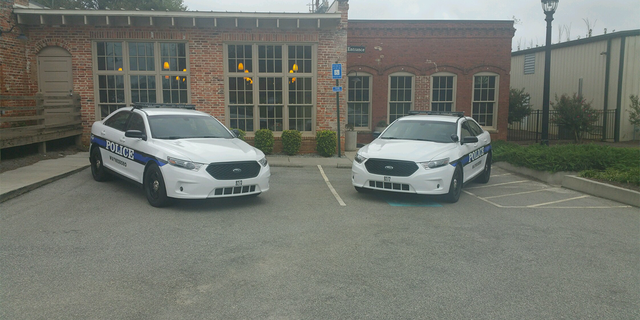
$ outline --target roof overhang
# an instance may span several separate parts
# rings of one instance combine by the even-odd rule
[[[341,13],[255,13],[233,12],[171,11],[94,10],[38,9],[14,8],[13,12],[17,18],[18,24],[29,26],[97,26],[162,27],[224,28],[291,29],[335,29],[341,22]]]

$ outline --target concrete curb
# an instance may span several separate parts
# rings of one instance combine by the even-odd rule
[[[618,187],[572,175],[566,175],[563,180],[562,187],[574,190],[599,197],[609,199],[637,207],[640,207],[640,192],[635,191]]]
[[[562,172],[552,173],[515,166],[511,164],[503,162],[499,162],[492,164],[495,166],[510,172],[525,176],[551,185],[558,186],[602,198],[611,200],[638,207],[640,207],[640,192],[619,187],[583,178],[577,176],[577,172]]]

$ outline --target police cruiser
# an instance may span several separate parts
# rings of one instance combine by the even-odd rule
[[[411,111],[410,115],[397,119],[382,132],[378,138],[358,151],[352,165],[352,183],[356,190],[360,192],[372,189],[404,193],[411,193],[431,195],[442,195],[447,202],[457,202],[460,196],[463,184],[474,179],[482,183],[488,183],[491,172],[491,136],[472,117],[465,117],[462,112],[447,112]]]
[[[194,105],[156,104],[137,104],[132,107],[122,108],[112,113],[103,120],[93,123],[91,131],[90,160],[93,178],[97,181],[106,181],[110,176],[115,175],[129,179],[142,186],[151,206],[160,207],[170,204],[171,199],[198,199],[241,196],[255,196],[269,190],[270,168],[263,152],[253,147],[237,137],[237,132],[231,131],[216,119],[205,113],[196,111]]]

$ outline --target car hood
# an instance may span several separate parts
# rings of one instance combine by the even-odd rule
[[[190,139],[168,140],[155,140],[154,142],[161,149],[166,151],[166,155],[179,158],[185,160],[190,160],[194,162],[203,163],[241,161],[254,161],[259,160],[264,157],[263,152],[259,150],[239,139],[228,139],[218,138],[216,139]]]
[[[359,153],[366,158],[373,158],[401,160],[420,162],[434,160],[440,155],[456,148],[455,143],[441,143],[425,141],[407,140],[393,140],[377,139],[366,146],[360,149]]]

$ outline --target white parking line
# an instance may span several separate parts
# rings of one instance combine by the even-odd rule
[[[330,182],[323,170],[321,165],[317,165],[319,170],[325,181],[328,187],[340,205],[341,206],[347,206],[333,187]]]
[[[472,189],[476,189],[493,187],[507,185],[520,183],[527,182],[527,180],[523,180],[521,181],[516,181],[504,183],[496,184],[485,185],[483,186],[466,188],[467,190]]]
[[[582,196],[566,199],[550,202],[539,204],[527,206],[528,207],[533,208],[548,205],[553,204],[575,200],[589,197],[588,195],[584,195]]]
[[[485,197],[485,199],[490,199],[508,196],[520,195],[525,194],[534,193],[544,191],[548,191],[557,190],[560,188],[549,188],[545,189],[542,189],[530,191],[514,193],[510,194],[506,194],[494,196]]]

